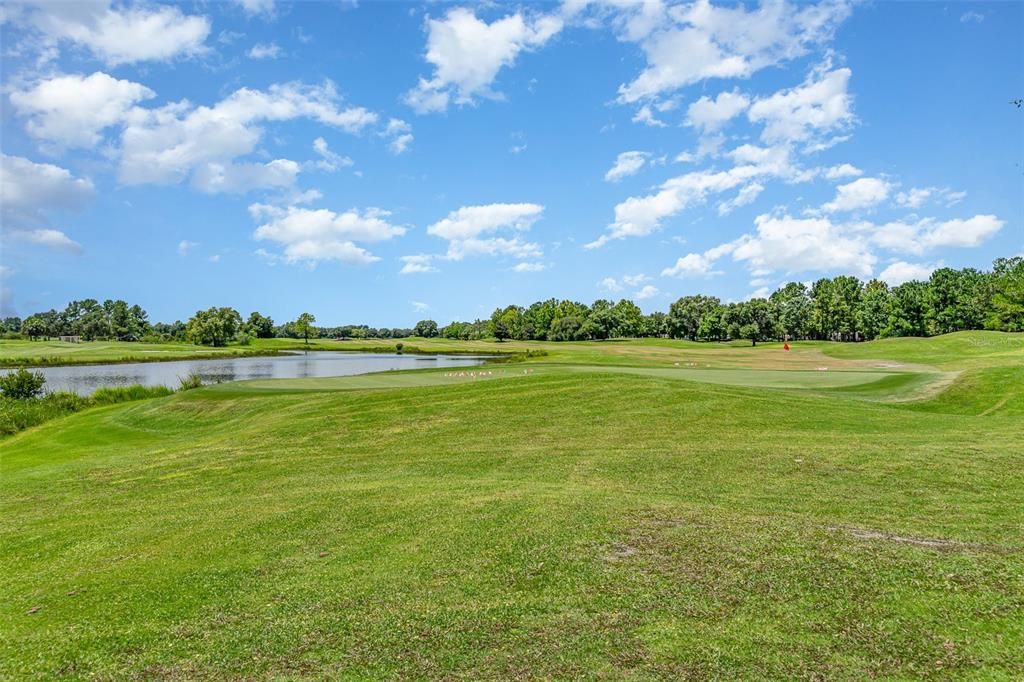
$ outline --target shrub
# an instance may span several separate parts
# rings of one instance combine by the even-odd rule
[[[184,391],[195,389],[203,386],[203,379],[198,373],[193,371],[184,378],[179,378],[180,380],[179,390]]]
[[[69,392],[54,392],[41,398],[27,399],[0,398],[0,434],[9,435],[53,419],[73,413],[89,405],[90,400]]]
[[[20,368],[16,371],[0,376],[0,396],[21,400],[34,398],[42,394],[45,381],[43,374],[39,372],[31,372],[24,368]]]
[[[401,353],[403,349],[404,345],[402,342],[399,342],[395,344],[396,352]]]
[[[172,394],[173,390],[165,386],[154,386],[150,387],[137,384],[123,387],[106,387],[98,389],[91,395],[91,402],[96,405],[107,405],[143,399],[163,397]]]

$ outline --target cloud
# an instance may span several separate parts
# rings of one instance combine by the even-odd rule
[[[88,179],[76,178],[66,169],[50,164],[39,164],[22,157],[0,154],[0,223],[3,227],[2,233],[6,237],[14,237],[34,244],[72,251],[80,251],[81,247],[61,232],[50,227],[49,215],[53,210],[70,211],[80,211],[96,196],[94,186]]]
[[[253,163],[209,162],[197,168],[192,176],[192,183],[195,188],[206,193],[244,193],[254,189],[281,187],[289,187],[295,184],[300,168],[297,162],[286,159],[278,159],[265,163]]]
[[[941,201],[947,206],[952,206],[960,202],[966,196],[966,192],[956,192],[946,188],[929,187],[921,188],[916,187],[904,192],[899,192],[895,197],[897,205],[902,208],[918,209],[929,200]]]
[[[984,21],[985,15],[975,11],[970,10],[960,15],[960,23],[980,23]]]
[[[180,256],[185,256],[193,248],[199,245],[199,243],[186,240],[181,240],[177,246],[177,251]]]
[[[32,137],[63,147],[95,147],[101,140],[101,132],[108,127],[121,123],[137,102],[155,97],[156,93],[139,83],[114,78],[102,72],[96,72],[88,76],[76,75],[63,75],[41,80],[26,90],[16,90],[10,93],[10,100],[18,114],[27,119],[26,130]]]
[[[426,311],[430,309],[430,305],[426,303],[417,301],[411,301],[412,308],[418,312],[422,312]]]
[[[521,260],[532,260],[542,257],[543,253],[538,244],[523,241],[518,233],[527,231],[542,215],[544,207],[538,204],[526,203],[510,204],[506,202],[486,205],[465,206],[449,213],[447,217],[427,227],[427,233],[449,241],[445,260],[459,261],[467,256],[482,255],[504,255]],[[499,232],[513,232],[513,238],[489,236]]]
[[[841,164],[830,167],[825,170],[825,176],[827,179],[834,180],[849,177],[856,177],[861,175],[864,173],[860,169],[848,163]]]
[[[63,232],[53,229],[46,229],[38,229],[26,231],[14,231],[11,235],[15,238],[52,249],[65,251],[77,254],[82,252],[82,246],[68,237]]]
[[[381,242],[405,234],[406,228],[392,224],[387,219],[391,213],[378,208],[354,209],[339,213],[326,209],[310,209],[293,206],[281,207],[264,204],[251,204],[249,210],[254,219],[267,220],[254,231],[254,239],[272,241],[282,246],[284,260],[290,263],[305,262],[311,264],[325,260],[336,260],[350,264],[367,264],[380,259],[354,242]]]
[[[668,180],[661,185],[657,192],[644,196],[628,198],[615,206],[615,219],[607,228],[607,233],[585,246],[590,249],[598,248],[613,240],[645,236],[659,229],[663,220],[704,201],[708,195],[721,193],[763,178],[778,177],[795,180],[801,178],[802,174],[791,162],[789,148],[779,146],[767,148],[750,145],[742,145],[728,154],[737,165],[726,171],[703,170],[691,172]]]
[[[837,271],[865,277],[870,276],[877,258],[870,250],[868,240],[857,234],[853,234],[823,217],[796,218],[783,214],[778,216],[760,215],[755,220],[756,234],[746,234],[735,241],[732,255],[734,260],[748,262],[752,269],[766,273],[780,271],[793,273],[813,271]]]
[[[275,0],[231,0],[235,4],[239,6],[250,16],[261,15],[265,17],[273,17],[276,12],[276,7]]]
[[[721,202],[718,206],[719,215],[723,216],[728,214],[737,208],[752,203],[761,193],[765,189],[762,184],[755,182],[742,187],[735,197],[729,200]]]
[[[406,93],[405,101],[419,113],[445,111],[451,102],[462,105],[474,103],[478,97],[495,99],[501,96],[490,87],[503,67],[512,66],[520,53],[542,46],[562,29],[563,23],[559,17],[552,15],[527,16],[520,11],[489,23],[477,18],[471,9],[460,7],[449,10],[442,19],[427,19],[428,40],[425,58],[435,69],[430,79],[420,78],[417,86]]]
[[[205,42],[210,30],[210,22],[206,17],[186,15],[177,7],[137,5],[113,7],[111,2],[101,0],[89,2],[41,2],[28,5],[24,13],[12,13],[13,19],[33,29],[41,38],[41,50],[48,50],[65,41],[86,49],[109,66],[114,66],[152,60],[163,61],[182,56],[198,55],[206,51]]]
[[[382,134],[385,137],[390,139],[388,146],[390,152],[396,155],[399,155],[407,151],[414,138],[411,125],[403,120],[395,118],[390,118],[386,127]]]
[[[691,277],[703,277],[720,274],[722,272],[713,270],[714,264],[723,256],[732,252],[736,246],[732,243],[727,243],[708,250],[702,254],[691,253],[679,258],[673,266],[664,269],[660,274],[664,277],[686,278]]]
[[[730,120],[740,114],[748,108],[750,101],[747,96],[736,91],[730,92],[721,92],[714,100],[704,96],[689,106],[687,112],[686,125],[700,129],[704,135],[717,132]]]
[[[603,289],[608,291],[615,292],[621,291],[622,287],[615,278],[607,277],[599,282],[598,286]]]
[[[642,274],[630,275],[626,275],[622,277],[624,284],[633,287],[638,286],[651,279],[648,275]]]
[[[640,43],[648,65],[632,82],[619,86],[619,102],[630,103],[654,98],[682,87],[713,78],[747,78],[763,68],[803,56],[811,46],[829,40],[835,29],[851,12],[846,2],[823,3],[814,5],[766,3],[749,12],[744,6],[715,6],[703,0],[689,4],[666,7],[657,1],[629,6],[617,21],[620,39]]]
[[[538,262],[520,262],[513,267],[512,270],[518,273],[539,272],[545,270],[546,266],[542,263]]]
[[[877,226],[868,224],[859,226],[860,231],[869,235],[872,241],[883,248],[899,252],[917,254],[940,248],[969,248],[978,246],[1001,230],[1006,223],[992,214],[979,214],[967,219],[958,219],[939,221],[929,218],[913,223],[896,221]]]
[[[279,58],[282,54],[282,49],[274,42],[267,44],[256,44],[249,50],[247,54],[249,58],[254,60],[275,59]]]
[[[854,211],[872,207],[886,200],[892,188],[889,182],[876,178],[860,178],[852,182],[838,186],[836,195],[833,200],[822,205],[822,210],[830,213]]]
[[[377,121],[377,115],[361,107],[339,107],[339,98],[332,83],[328,82],[317,87],[294,83],[272,85],[267,90],[239,89],[212,107],[202,106],[195,107],[185,100],[155,109],[135,108],[128,114],[123,132],[119,176],[122,183],[129,185],[148,184],[173,184],[189,178],[203,191],[243,191],[250,188],[284,186],[293,180],[300,167],[294,161],[279,159],[263,164],[235,164],[234,159],[253,153],[264,132],[259,123],[307,118],[352,133],[357,133]]]
[[[652,109],[648,104],[638,109],[632,118],[632,122],[639,123],[652,127],[667,127],[667,124],[663,121],[657,118],[652,111]]]
[[[656,296],[660,293],[659,289],[652,285],[647,285],[633,294],[633,298],[636,300],[645,300]]]
[[[801,86],[777,92],[768,97],[757,99],[748,109],[748,117],[751,122],[764,124],[761,135],[762,141],[769,144],[808,142],[812,151],[826,148],[832,144],[822,137],[843,130],[853,125],[852,100],[847,90],[852,71],[846,67],[829,71],[819,68],[814,70]]]
[[[606,172],[604,179],[610,182],[618,182],[623,178],[637,173],[644,166],[651,155],[647,152],[637,151],[627,151],[619,154],[613,167]]]
[[[325,171],[332,172],[344,167],[349,167],[355,164],[350,157],[340,155],[330,149],[326,140],[322,137],[317,137],[313,143],[313,149],[322,159],[315,164],[317,168]]]
[[[411,274],[417,274],[438,272],[439,270],[431,264],[435,256],[428,254],[418,254],[414,255],[401,256],[400,259],[404,264],[399,273],[404,275]]]
[[[879,279],[887,283],[891,286],[897,286],[906,282],[914,280],[927,281],[933,271],[941,266],[934,265],[909,263],[904,261],[896,261],[887,266],[878,276]]]

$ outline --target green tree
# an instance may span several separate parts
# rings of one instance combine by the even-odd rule
[[[865,284],[857,314],[857,328],[866,340],[876,339],[888,323],[891,295],[888,285],[880,280],[874,279]]]
[[[31,340],[48,336],[48,327],[46,321],[38,315],[31,315],[22,322],[21,332]]]
[[[438,336],[438,326],[436,321],[427,319],[427,320],[418,321],[414,328],[414,335],[426,338],[432,338]]]
[[[772,293],[769,300],[776,309],[779,324],[782,332],[787,338],[796,339],[802,339],[807,337],[810,331],[812,312],[812,304],[807,287],[801,282],[789,282],[784,286]]]
[[[314,315],[305,311],[294,321],[290,325],[297,337],[303,338],[306,345],[308,345],[309,338],[316,338],[318,330],[315,326],[316,319]]]
[[[643,335],[644,329],[644,316],[641,309],[632,301],[627,299],[622,299],[612,307],[612,315],[614,319],[614,336],[633,338]]]
[[[510,338],[509,330],[504,320],[500,317],[496,320],[492,320],[490,326],[491,330],[491,334],[498,342],[502,342]]]
[[[197,311],[193,317],[187,323],[185,331],[186,337],[193,343],[201,345],[224,346],[235,337],[242,323],[241,315],[234,309],[227,307],[212,307],[206,310]]]
[[[250,333],[258,338],[273,338],[274,321],[271,318],[254,311],[250,315],[246,325]]]
[[[719,299],[715,297],[699,295],[693,295],[680,298],[670,305],[667,321],[668,332],[674,338],[697,340],[702,319],[706,316],[711,315],[720,316],[722,307]]]
[[[890,295],[888,317],[887,323],[879,334],[883,337],[927,336],[928,285],[920,281],[909,281],[892,289]]]
[[[667,334],[667,314],[659,311],[655,311],[645,317],[643,327],[643,335],[649,337],[660,337]]]
[[[940,268],[933,272],[928,283],[929,299],[928,320],[930,333],[943,334],[958,331],[983,328],[985,319],[986,277],[973,267],[957,270],[950,268]]]
[[[986,329],[1014,332],[1024,331],[1024,257],[1018,256],[1011,258],[1000,258],[994,261],[992,275],[990,279],[989,296],[985,324]]]
[[[755,347],[757,342],[777,338],[779,331],[774,309],[767,299],[756,298],[742,303],[730,304],[726,309],[724,320],[730,338],[750,340]]]
[[[578,339],[582,324],[581,318],[573,315],[558,318],[554,323],[548,334],[548,339],[552,341],[570,341]]]

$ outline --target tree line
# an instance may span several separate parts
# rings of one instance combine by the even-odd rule
[[[668,311],[645,314],[630,300],[597,300],[590,306],[574,301],[551,299],[525,307],[514,305],[496,309],[488,321],[453,322],[437,331],[439,337],[470,340],[484,338],[557,341],[592,340],[620,337],[664,337],[708,341],[798,339],[853,341],[902,336],[928,336],[966,330],[1024,331],[1024,257],[996,259],[991,270],[941,268],[934,271],[928,281],[912,281],[893,287],[877,279],[864,282],[850,275],[822,278],[809,285],[790,281],[767,297],[724,303],[717,297],[697,294],[682,297],[671,304]]]
[[[246,320],[232,307],[215,307],[198,311],[186,322],[150,323],[145,309],[122,300],[99,302],[93,298],[70,302],[64,310],[33,314],[24,320],[11,316],[0,323],[7,336],[20,335],[33,339],[73,335],[89,340],[187,341],[204,345],[248,344],[252,338],[368,338],[385,339],[418,336],[425,338],[570,341],[631,337],[665,337],[708,341],[798,339],[852,341],[901,336],[927,336],[965,330],[1024,331],[1024,257],[995,259],[991,270],[939,268],[925,281],[910,281],[894,287],[876,279],[865,282],[848,275],[819,279],[810,285],[790,281],[767,297],[738,302],[723,302],[715,296],[685,295],[671,304],[667,312],[643,313],[633,301],[599,299],[590,305],[570,300],[550,299],[525,306],[511,305],[496,309],[488,320],[455,321],[441,328],[434,320],[420,320],[414,328],[375,328],[364,325],[316,326],[314,315],[305,312],[293,321],[278,325],[269,317],[253,311]]]

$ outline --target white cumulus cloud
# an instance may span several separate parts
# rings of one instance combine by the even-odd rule
[[[822,205],[823,210],[830,213],[855,211],[870,208],[886,200],[892,188],[891,183],[878,178],[859,178],[851,182],[838,186],[836,195],[834,199]]]
[[[633,175],[639,172],[647,162],[650,157],[650,153],[639,151],[627,151],[619,154],[613,167],[606,172],[604,179],[610,182],[617,182],[623,178]]]
[[[460,7],[449,10],[441,19],[427,19],[428,40],[425,58],[434,68],[433,77],[420,79],[418,85],[406,94],[406,102],[420,113],[444,111],[452,101],[457,104],[472,104],[477,97],[496,98],[501,96],[491,88],[501,68],[513,65],[521,52],[542,46],[563,28],[563,20],[554,15],[528,15],[520,11],[489,23],[479,19],[471,9]]]
[[[33,137],[63,147],[93,147],[101,141],[101,132],[105,129],[123,122],[128,112],[139,102],[154,97],[155,93],[146,86],[127,80],[120,80],[100,71],[87,76],[71,74],[44,79],[23,90],[14,90],[9,96],[16,113],[27,119],[26,130]]]
[[[283,259],[289,263],[305,262],[311,264],[326,260],[335,260],[350,264],[367,264],[380,259],[355,243],[380,242],[405,234],[406,228],[389,223],[390,212],[373,207],[362,211],[355,208],[339,213],[326,209],[312,209],[293,206],[281,207],[264,204],[253,204],[248,209],[254,218],[265,221],[254,232],[254,239],[272,241],[283,247]]]
[[[64,43],[70,43],[87,49],[96,57],[110,66],[155,60],[160,61],[203,53],[207,50],[204,44],[210,30],[210,22],[206,17],[184,14],[177,6],[152,6],[147,4],[127,5],[115,5],[107,0],[93,0],[76,2],[31,2],[26,4],[24,13],[11,12],[12,20],[28,26],[41,36],[43,50]]]
[[[934,270],[940,266],[925,264],[911,263],[903,261],[896,261],[887,266],[878,276],[879,279],[887,283],[891,286],[897,286],[906,282],[914,280],[926,281]]]

